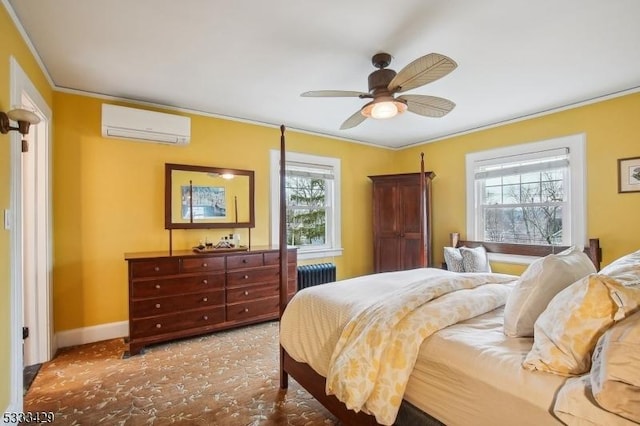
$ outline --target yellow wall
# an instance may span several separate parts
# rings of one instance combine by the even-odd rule
[[[603,248],[604,264],[639,248],[640,223],[637,218],[640,211],[640,193],[618,194],[617,189],[617,159],[640,156],[640,93],[629,95],[544,116],[415,147],[402,151],[397,161],[399,171],[412,167],[419,152],[425,152],[426,168],[435,172],[437,176],[433,184],[434,198],[434,254],[439,263],[442,259],[442,249],[448,242],[450,232],[458,231],[466,238],[465,195],[465,153],[479,151],[509,145],[543,140],[572,134],[585,133],[587,141],[587,214],[588,238],[598,237]],[[521,273],[522,267],[507,265],[498,265],[498,271]]]
[[[256,225],[252,232],[252,246],[269,244],[270,191],[269,150],[279,149],[280,129],[200,116],[191,116],[192,137],[189,146],[175,146],[101,138],[101,99],[56,92],[54,97],[55,125],[56,130],[54,156],[54,304],[55,330],[60,331],[125,320],[128,316],[127,273],[124,252],[167,250],[170,235],[164,228],[164,164],[168,162],[250,170],[255,170]],[[288,151],[336,157],[342,159],[343,255],[334,259],[340,278],[372,272],[371,201],[369,175],[386,171],[394,151],[288,131],[286,135]],[[189,249],[207,236],[214,242],[230,230],[177,230],[173,232],[174,249]],[[247,232],[240,229],[241,241],[247,242]]]
[[[11,109],[10,98],[10,75],[9,60],[11,56],[15,58],[47,103],[51,106],[52,90],[27,47],[20,36],[4,7],[0,7],[0,111],[6,112]],[[10,395],[9,383],[10,373],[10,333],[11,329],[10,318],[10,247],[9,232],[1,226],[0,231],[0,379],[0,408],[4,410],[9,403]],[[10,207],[10,154],[9,135],[0,135],[0,214]]]

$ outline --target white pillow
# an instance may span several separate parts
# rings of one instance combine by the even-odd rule
[[[483,246],[480,246],[475,248],[461,247],[460,251],[462,258],[464,272],[492,272],[489,262],[486,250]]]
[[[640,250],[637,251],[619,258],[602,269],[600,273],[610,276],[618,280],[628,286],[640,286]]]
[[[459,248],[449,247],[444,247],[444,257],[448,270],[454,272],[464,272],[463,261],[461,253]]]
[[[572,247],[557,254],[552,254],[531,263],[518,280],[505,305],[504,316],[504,334],[511,337],[526,337],[533,336],[534,330],[534,323],[554,296],[559,292],[583,277],[596,272],[595,268],[589,257],[576,247]]]
[[[593,395],[600,406],[609,411],[636,422],[640,423],[640,311],[613,326],[600,339],[593,353],[590,379]]]

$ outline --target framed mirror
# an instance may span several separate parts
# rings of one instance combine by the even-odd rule
[[[254,171],[167,163],[165,167],[165,229],[227,228],[242,227],[250,228],[255,226],[254,209]]]

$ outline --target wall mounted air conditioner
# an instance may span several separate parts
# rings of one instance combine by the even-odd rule
[[[102,137],[126,139],[138,141],[183,145],[188,144],[190,140],[190,118],[176,115],[107,104],[102,104]]]

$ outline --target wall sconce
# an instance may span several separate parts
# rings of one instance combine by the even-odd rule
[[[22,152],[26,152],[28,150],[27,141],[23,138],[28,134],[30,125],[40,123],[40,118],[34,113],[25,109],[12,109],[8,113],[0,112],[0,133],[5,134],[12,130],[16,130],[23,135],[22,146]],[[11,126],[9,119],[18,122],[18,127]]]

